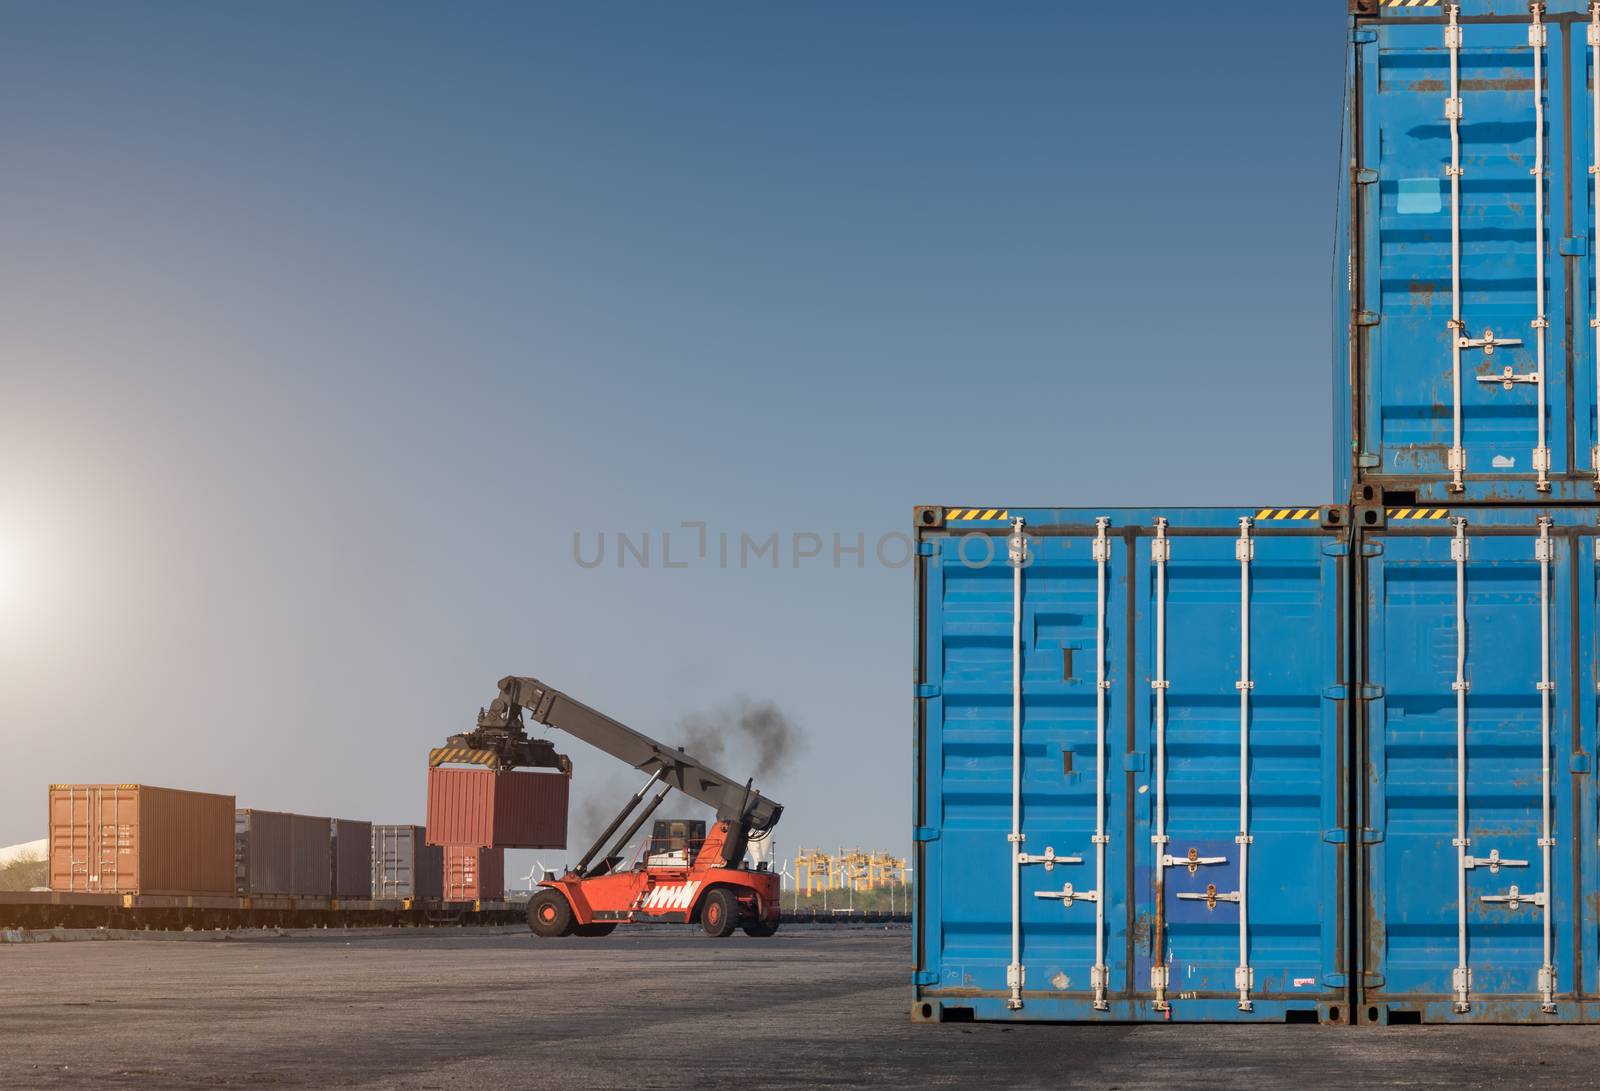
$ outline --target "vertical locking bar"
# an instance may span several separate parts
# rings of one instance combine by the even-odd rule
[[[1248,850],[1252,840],[1249,830],[1249,788],[1250,754],[1249,747],[1250,693],[1254,686],[1250,666],[1250,566],[1254,556],[1254,542],[1251,536],[1253,521],[1250,517],[1240,517],[1240,536],[1236,544],[1236,557],[1240,565],[1240,677],[1236,685],[1239,695],[1239,833],[1235,840],[1239,846],[1239,875],[1238,964],[1235,975],[1239,1011],[1253,1011],[1250,995],[1252,982],[1248,943],[1248,900],[1247,896]]]
[[[1553,941],[1553,887],[1552,851],[1554,843],[1551,826],[1551,701],[1554,684],[1551,678],[1550,623],[1550,576],[1553,557],[1553,542],[1550,535],[1551,520],[1547,515],[1538,519],[1539,537],[1536,547],[1536,556],[1540,565],[1541,631],[1541,676],[1538,688],[1541,702],[1542,814],[1540,846],[1543,866],[1543,961],[1538,977],[1542,1011],[1549,1014],[1555,1012],[1555,974],[1552,955]]]
[[[1452,481],[1449,487],[1452,492],[1464,491],[1463,476],[1465,465],[1462,423],[1461,343],[1465,328],[1462,320],[1461,263],[1461,157],[1460,122],[1463,110],[1459,84],[1459,63],[1462,40],[1462,29],[1458,22],[1459,6],[1451,3],[1446,10],[1445,44],[1449,52],[1449,90],[1444,112],[1450,125],[1451,145],[1451,161],[1445,170],[1450,180],[1451,198],[1452,317],[1449,322],[1449,340],[1452,347],[1453,438],[1448,460]]]
[[[1169,974],[1165,952],[1164,860],[1168,838],[1165,831],[1166,807],[1166,757],[1167,691],[1170,685],[1166,670],[1166,591],[1167,565],[1170,558],[1170,540],[1166,535],[1167,519],[1157,517],[1151,551],[1155,572],[1156,609],[1155,614],[1155,675],[1151,684],[1154,692],[1155,772],[1156,783],[1152,834],[1155,918],[1152,952],[1151,983],[1154,1011],[1171,1010],[1166,996]]]
[[[1458,902],[1458,963],[1453,975],[1455,996],[1454,1009],[1457,1013],[1469,1012],[1470,969],[1468,964],[1466,875],[1469,843],[1466,824],[1466,741],[1467,719],[1466,700],[1468,685],[1465,672],[1467,639],[1465,604],[1465,573],[1469,550],[1466,534],[1467,519],[1455,516],[1451,521],[1456,531],[1450,548],[1456,571],[1456,673],[1452,687],[1456,698],[1457,726],[1457,832],[1453,842],[1457,850]]]
[[[1595,207],[1600,209],[1600,0],[1593,0],[1590,11],[1591,19],[1586,32],[1590,50],[1591,111],[1593,128],[1592,139],[1592,161],[1589,170],[1595,189]],[[1593,313],[1590,324],[1594,332],[1595,373],[1596,385],[1594,393],[1597,404],[1600,404],[1600,247],[1597,247]],[[1597,432],[1591,452],[1591,463],[1596,475],[1596,483],[1600,486],[1600,420],[1597,420]]]
[[[1534,62],[1535,156],[1531,173],[1534,179],[1536,232],[1536,316],[1531,325],[1537,348],[1537,381],[1538,441],[1532,457],[1537,476],[1536,491],[1549,492],[1550,453],[1547,442],[1546,401],[1546,334],[1549,324],[1546,312],[1545,254],[1545,197],[1544,80],[1543,59],[1547,41],[1547,27],[1542,21],[1543,3],[1539,0],[1531,0],[1529,40]]]
[[[1107,535],[1109,517],[1098,517],[1096,521],[1094,555],[1097,565],[1096,669],[1097,673],[1096,709],[1096,828],[1094,838],[1096,866],[1095,939],[1095,962],[1091,972],[1094,1009],[1103,1011],[1109,1008],[1107,997],[1108,970],[1105,960],[1105,907],[1106,901],[1105,862],[1108,839],[1105,827],[1106,799],[1106,731],[1108,682],[1106,667],[1106,610],[1107,572],[1110,556],[1110,541]]]
[[[1022,703],[1022,610],[1023,578],[1027,549],[1023,518],[1013,519],[1011,535],[1008,540],[1008,556],[1014,571],[1013,592],[1012,665],[1012,799],[1011,830],[1008,838],[1011,852],[1011,959],[1007,969],[1007,984],[1010,991],[1007,1007],[1014,1011],[1022,1007],[1021,993],[1025,978],[1021,957],[1020,897],[1023,837],[1021,829],[1022,747],[1023,708]]]

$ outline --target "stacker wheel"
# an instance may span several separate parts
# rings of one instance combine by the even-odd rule
[[[737,925],[738,903],[731,891],[722,887],[717,887],[708,892],[701,911],[701,923],[706,935],[716,938],[724,938],[730,936]]]
[[[780,923],[776,920],[768,921],[763,919],[748,922],[743,925],[743,930],[748,936],[760,938],[771,937],[778,929]]]
[[[534,896],[529,902],[528,913],[529,924],[534,933],[542,937],[556,937],[570,935],[574,930],[571,907],[564,895],[554,890],[545,890]]]
[[[611,934],[617,927],[616,922],[600,922],[587,925],[575,925],[573,934],[580,937],[602,937]]]

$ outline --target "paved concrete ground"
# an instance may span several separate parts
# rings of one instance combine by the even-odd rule
[[[620,932],[603,940],[537,941],[523,931],[412,931],[0,945],[0,1086],[21,1088],[138,1087],[588,1088],[945,1087],[1130,1088],[1153,1085],[1272,1088],[1315,1086],[1593,1086],[1600,1077],[1600,1028],[1398,1028],[1365,1030],[1298,1026],[1125,1027],[914,1025],[907,1020],[909,932],[793,928],[769,940],[711,941],[689,931]]]

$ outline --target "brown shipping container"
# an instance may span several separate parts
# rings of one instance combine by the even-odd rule
[[[497,901],[503,899],[505,888],[504,849],[489,849],[467,846],[452,845],[443,847],[444,859],[444,896],[446,901]]]
[[[332,865],[329,818],[243,808],[236,813],[235,831],[236,891],[242,894],[272,894],[317,897],[329,897]]]
[[[431,768],[428,781],[427,838],[429,844],[532,849],[565,849],[570,777],[561,773],[513,771],[501,772],[479,769]]]
[[[60,784],[48,788],[50,885],[52,890],[115,894],[227,895],[233,892],[233,825],[234,797],[132,784],[110,785]]]
[[[332,897],[347,899],[367,899],[371,897],[373,828],[370,822],[334,819],[331,825],[332,855]]]

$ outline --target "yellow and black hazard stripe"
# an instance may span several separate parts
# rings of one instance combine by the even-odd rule
[[[1383,0],[1383,6],[1391,8],[1408,7],[1419,7],[1430,8],[1439,6],[1440,0]]]
[[[1391,520],[1399,519],[1444,520],[1448,514],[1448,509],[1444,508],[1410,507],[1390,507],[1385,509],[1386,517]]]
[[[443,747],[430,750],[429,764],[431,768],[447,763],[462,764],[491,765],[497,757],[493,751],[459,747]]]
[[[1002,509],[967,508],[953,508],[947,510],[945,518],[947,522],[954,521],[977,521],[1006,520],[1010,518],[1008,510]]]
[[[1314,521],[1320,519],[1320,508],[1313,507],[1309,508],[1261,508],[1254,517],[1256,521],[1282,520]]]

